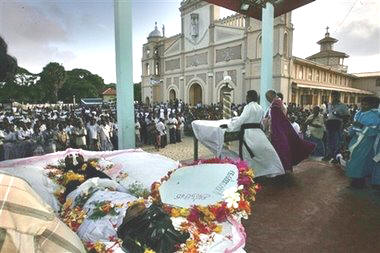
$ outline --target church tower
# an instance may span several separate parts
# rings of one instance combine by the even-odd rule
[[[293,35],[293,26],[291,22],[292,13],[290,12],[275,18],[274,22],[273,51],[273,88],[284,95],[284,100],[288,101],[290,92],[289,88],[290,76],[290,67],[292,55]],[[247,50],[245,64],[245,80],[246,78],[245,90],[253,89],[260,92],[261,70],[262,30],[261,21],[246,16],[246,46]]]
[[[336,51],[334,49],[334,44],[338,42],[338,40],[334,38],[330,37],[329,28],[328,26],[326,29],[325,37],[316,43],[320,45],[320,52],[317,53],[311,56],[307,57],[307,59],[324,65],[330,66],[343,72],[347,73],[347,66],[344,65],[344,59],[349,57],[348,55],[342,52]]]
[[[143,46],[142,69],[142,96],[143,102],[148,103],[148,104],[154,101],[157,101],[161,95],[159,86],[161,85],[161,77],[160,79],[161,66],[160,57],[162,49],[160,47],[161,42],[164,37],[158,29],[156,21],[154,30],[149,34],[148,38],[148,42]]]

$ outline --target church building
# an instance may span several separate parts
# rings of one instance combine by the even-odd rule
[[[144,103],[163,102],[175,99],[179,99],[191,105],[216,103],[221,101],[226,84],[225,77],[229,76],[228,86],[232,88],[233,102],[239,104],[245,102],[245,95],[247,91],[253,89],[260,92],[261,40],[261,21],[239,14],[220,19],[220,7],[198,0],[186,0],[181,2],[180,10],[181,14],[181,33],[171,37],[166,37],[164,28],[160,32],[156,24],[154,30],[149,34],[147,43],[143,45],[142,70],[142,98]],[[356,103],[362,95],[373,94],[370,90],[361,89],[359,82],[361,77],[347,73],[347,68],[344,64],[344,59],[348,57],[345,53],[334,51],[333,46],[338,40],[331,38],[328,29],[324,38],[317,43],[321,46],[321,51],[305,59],[292,56],[293,34],[294,29],[291,20],[291,13],[287,13],[276,18],[274,22],[273,79],[273,86],[276,91],[283,93],[285,102],[292,102],[303,105],[315,105],[331,99],[331,90],[338,90],[342,92],[342,101],[348,103]]]

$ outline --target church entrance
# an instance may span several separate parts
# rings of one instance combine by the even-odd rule
[[[175,101],[176,99],[176,93],[174,89],[171,89],[169,92],[169,100],[171,101]]]
[[[150,100],[148,96],[147,96],[145,100],[145,104],[148,105],[150,105]]]
[[[197,105],[198,103],[202,103],[202,90],[201,86],[197,83],[195,83],[191,85],[189,92],[189,104],[193,106]]]

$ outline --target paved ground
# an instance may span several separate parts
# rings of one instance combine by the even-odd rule
[[[263,190],[258,194],[256,203],[253,209],[253,213],[248,220],[244,222],[247,234],[247,242],[246,249],[247,253],[256,252],[287,252],[291,253],[302,252],[327,252],[340,253],[353,252],[364,253],[368,252],[380,253],[380,194],[372,190],[352,190],[347,187],[348,181],[341,169],[322,162],[312,161],[305,161],[295,169],[293,174],[282,179],[269,180],[262,182]],[[173,158],[177,160],[188,160],[192,158],[193,146],[192,138],[185,138],[182,143],[169,145],[157,153]],[[212,155],[205,147],[200,144],[200,157],[208,157]],[[144,150],[156,153],[152,147],[145,147]]]
[[[155,146],[144,146],[141,148],[145,151],[152,153],[157,153],[171,158],[175,160],[181,161],[193,159],[193,138],[191,137],[186,137],[184,138],[183,138],[181,143],[172,144],[168,144],[165,148],[161,149],[158,151],[153,147]],[[200,143],[199,144],[199,158],[212,157],[213,155],[207,148]]]

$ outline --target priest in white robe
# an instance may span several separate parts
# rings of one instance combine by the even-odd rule
[[[251,90],[247,92],[247,104],[244,108],[242,114],[238,117],[234,119],[227,125],[220,126],[223,128],[227,127],[227,132],[235,132],[240,131],[243,136],[242,149],[242,158],[247,161],[254,171],[256,177],[264,176],[273,177],[280,175],[285,174],[281,161],[274,148],[261,128],[261,122],[264,116],[264,109],[257,103],[258,99],[257,91]]]

